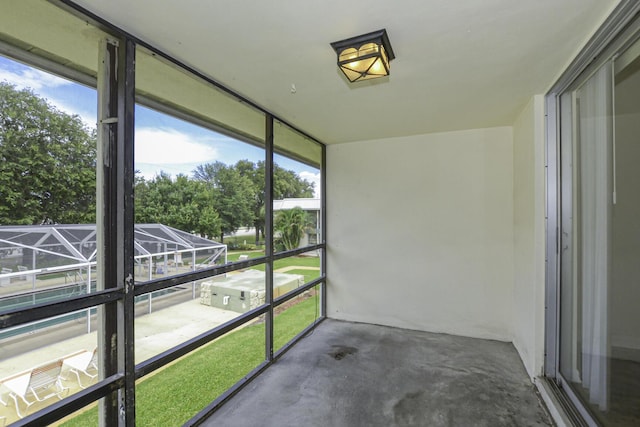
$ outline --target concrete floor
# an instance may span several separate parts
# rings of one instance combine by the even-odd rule
[[[552,423],[536,394],[514,347],[509,343],[406,330],[366,324],[327,320],[204,422],[204,426],[330,426],[334,427],[375,426],[545,426]]]

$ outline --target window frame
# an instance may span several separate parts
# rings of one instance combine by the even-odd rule
[[[53,0],[54,4],[108,33],[114,39],[104,43],[101,55],[110,65],[103,77],[95,78],[4,42],[0,42],[0,53],[45,70],[97,88],[100,96],[105,95],[100,126],[104,126],[106,146],[113,161],[103,172],[102,185],[97,185],[97,192],[102,193],[104,213],[101,221],[105,224],[102,239],[106,251],[114,256],[105,256],[102,281],[115,285],[86,295],[5,312],[0,317],[0,329],[11,327],[46,318],[96,306],[102,307],[102,331],[99,335],[104,371],[97,383],[18,421],[15,425],[40,425],[52,423],[103,398],[100,411],[101,423],[108,425],[135,425],[135,405],[136,381],[259,316],[266,315],[265,360],[244,378],[196,414],[187,424],[192,425],[208,416],[282,355],[303,336],[326,318],[326,158],[326,145],[246,98],[68,0]],[[143,47],[206,83],[265,114],[265,175],[266,239],[265,256],[153,280],[137,285],[132,280],[134,269],[134,206],[133,202],[134,166],[135,53],[137,45]],[[266,279],[266,295],[265,304],[149,359],[135,365],[135,342],[134,337],[135,297],[178,285],[253,266],[265,263]],[[274,120],[284,124],[321,147],[321,217],[322,241],[300,249],[275,253],[272,242],[273,232],[273,159],[274,155],[273,132]],[[274,355],[273,348],[273,308],[315,286],[319,286],[321,295],[319,317]],[[322,253],[320,277],[273,300],[273,262],[279,259],[297,255],[316,249]],[[209,128],[247,143],[247,137],[209,123]],[[178,114],[166,106],[161,110],[200,125],[206,124],[199,118]],[[115,342],[104,338],[112,334],[116,336]]]
[[[640,4],[633,0],[622,0],[587,43],[581,51],[547,93],[545,98],[546,118],[545,154],[546,182],[546,205],[545,222],[546,236],[545,281],[544,379],[566,410],[569,417],[576,423],[594,426],[599,425],[596,418],[560,372],[560,330],[562,247],[561,231],[563,222],[570,213],[563,206],[563,200],[571,199],[573,188],[567,188],[567,170],[563,175],[561,151],[563,137],[571,134],[572,130],[564,129],[562,117],[563,108],[562,101],[564,95],[570,93],[585,81],[600,67],[618,52],[624,50],[640,38]]]

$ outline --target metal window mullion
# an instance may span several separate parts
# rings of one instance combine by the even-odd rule
[[[315,250],[319,250],[324,248],[324,244],[320,243],[320,244],[311,245],[291,250],[274,253],[273,258],[275,260],[293,257],[299,255],[314,251]]]
[[[106,40],[102,43],[98,93],[99,97],[98,188],[97,236],[99,252],[98,263],[98,289],[122,289],[123,293],[121,298],[100,308],[100,330],[98,336],[101,355],[101,378],[124,374],[124,387],[108,395],[101,401],[99,414],[101,426],[135,425],[135,369],[133,343],[134,300],[133,281],[133,161],[134,61],[135,45],[129,40],[118,41]]]
[[[274,259],[273,256],[274,252],[273,243],[273,152],[274,145],[273,129],[273,116],[266,114],[265,139],[265,193],[264,197],[265,201],[265,253],[267,260],[265,267],[265,302],[270,306],[265,315],[265,359],[269,362],[273,360],[273,272]]]
[[[3,311],[0,317],[0,329],[4,329],[24,325],[31,322],[35,322],[77,311],[114,302],[120,297],[118,290],[110,290],[94,292],[89,295],[85,295],[74,297],[68,299],[36,304],[27,308],[16,308],[11,310]]]
[[[97,82],[98,102],[97,180],[96,242],[97,246],[97,291],[117,289],[117,231],[115,227],[117,215],[114,181],[118,176],[113,163],[116,152],[118,83],[117,70],[118,41],[106,39],[100,45],[99,69]],[[118,323],[118,307],[122,298],[98,307],[98,331],[99,369],[100,379],[119,374],[117,353]],[[99,421],[102,426],[118,425],[118,390],[104,396],[99,405]]]
[[[327,238],[327,226],[326,203],[326,191],[327,187],[326,182],[326,147],[323,143],[321,146],[321,175],[320,179],[321,185],[321,231],[322,243],[325,245],[321,252],[321,276],[327,276],[327,248],[326,244]],[[326,280],[324,280],[321,285],[320,317],[325,317],[327,314],[327,287]]]
[[[319,285],[324,281],[324,277],[320,277],[315,279],[296,288],[274,299],[274,304],[273,302],[274,308],[278,306],[315,287]]]
[[[135,99],[135,60],[136,44],[132,39],[126,38],[119,53],[119,65],[118,116],[119,120],[118,133],[118,185],[117,189],[118,207],[118,249],[120,247],[118,263],[118,276],[125,290],[122,306],[123,315],[120,319],[119,362],[119,368],[124,371],[124,395],[120,402],[124,404],[124,414],[121,413],[120,424],[126,426],[135,426],[135,337],[134,333],[135,313],[134,270],[134,184],[135,175],[134,166]]]

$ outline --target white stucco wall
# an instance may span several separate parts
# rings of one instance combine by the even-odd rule
[[[513,324],[513,342],[521,357],[529,375],[533,378],[541,373],[543,368],[544,344],[545,237],[544,210],[545,203],[544,128],[544,96],[538,95],[533,97],[521,113],[514,124],[513,132],[514,142],[513,150],[514,184],[513,190],[514,210],[514,257],[513,300],[514,313]]]
[[[513,172],[512,127],[499,127],[332,145],[327,148],[328,317],[334,318],[507,341],[512,341],[511,323],[513,316]]]

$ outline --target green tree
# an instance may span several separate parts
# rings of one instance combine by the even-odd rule
[[[306,180],[299,177],[294,171],[285,169],[274,163],[274,199],[295,198],[306,198],[313,197],[314,191],[314,183],[311,183]]]
[[[213,191],[206,183],[189,179],[186,175],[179,174],[174,180],[167,174],[162,172],[151,180],[147,181],[142,178],[136,178],[135,193],[135,219],[137,223],[161,223],[185,231],[205,235],[210,237],[219,235],[221,230],[222,222],[214,207]]]
[[[85,127],[79,116],[61,112],[28,89],[19,90],[13,85],[0,81],[0,224],[28,225],[46,223],[94,223],[96,214],[96,132]]]
[[[290,250],[297,249],[308,225],[307,213],[298,206],[292,209],[277,211],[274,220],[274,230],[277,236],[275,243],[278,249]]]
[[[259,161],[255,163],[248,160],[241,160],[236,163],[235,167],[241,175],[247,177],[251,181],[253,194],[252,201],[252,219],[248,226],[253,226],[255,229],[255,238],[256,244],[260,239],[260,232],[264,237],[264,216],[265,200],[264,196],[265,184],[265,165],[264,161]],[[314,184],[302,179],[293,171],[285,169],[274,163],[273,183],[274,197],[276,199],[313,197],[314,191]]]
[[[265,193],[265,172],[264,161],[260,161],[256,163],[248,160],[239,160],[235,166],[236,170],[243,176],[249,179],[251,183],[251,218],[247,226],[251,226],[255,228],[255,240],[256,244],[260,241],[260,231],[264,232],[264,215]]]
[[[235,232],[240,227],[251,223],[253,215],[252,206],[254,195],[253,183],[247,176],[243,176],[234,166],[229,166],[218,161],[198,166],[194,172],[194,178],[198,181],[206,183],[213,189],[213,205],[221,220],[220,242],[224,242],[224,235]]]

